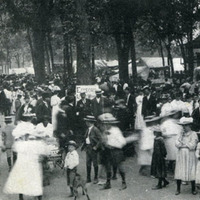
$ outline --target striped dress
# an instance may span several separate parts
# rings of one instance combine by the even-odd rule
[[[198,137],[195,131],[190,131],[185,134],[186,135],[181,134],[178,138],[176,142],[176,146],[178,149],[176,160],[175,174],[175,178],[176,180],[189,181],[194,181],[196,177],[196,160],[195,151],[198,141]],[[186,144],[186,147],[184,147],[182,143]]]

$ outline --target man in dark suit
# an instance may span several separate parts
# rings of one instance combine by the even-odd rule
[[[35,111],[33,107],[30,103],[30,97],[27,95],[26,94],[24,98],[25,102],[19,109],[18,116],[16,117],[16,121],[21,120],[22,120],[22,118],[24,114],[28,114],[35,113]]]
[[[90,114],[91,114],[91,100],[86,98],[86,94],[87,93],[83,92],[80,94],[81,98],[77,103],[77,110],[79,117],[83,119],[85,117]]]
[[[50,99],[50,93],[46,92],[45,91],[42,95],[42,100],[40,104],[36,107],[36,112],[37,122],[39,123],[43,122],[44,116],[49,116],[50,120],[51,118],[51,114]]]
[[[86,124],[85,123],[84,119],[86,116],[91,114],[91,100],[86,98],[86,94],[87,93],[83,92],[80,94],[81,98],[77,103],[76,110],[77,120],[79,123],[77,125],[80,132],[83,132],[84,129],[84,134],[87,128]]]
[[[85,117],[86,124],[88,128],[86,132],[84,142],[81,149],[86,151],[86,157],[87,175],[87,181],[88,183],[91,182],[91,168],[93,162],[94,170],[94,175],[95,173],[94,180],[94,184],[98,183],[98,152],[101,148],[102,139],[100,131],[94,124],[95,124],[96,120],[94,116],[89,116],[89,115]]]
[[[191,117],[193,118],[193,122],[192,129],[193,130],[198,132],[200,129],[200,105],[198,108],[194,109],[194,111],[192,113]],[[200,100],[198,100],[199,105],[200,104]]]
[[[146,86],[146,87],[143,88],[144,94],[142,106],[142,114],[144,117],[152,115],[155,115],[156,113],[156,98],[151,94],[150,89],[150,88]]]
[[[125,96],[126,96],[125,100],[127,111],[128,116],[127,119],[129,119],[129,125],[130,129],[132,127],[134,127],[134,121],[135,105],[136,105],[135,98],[131,93],[130,89],[128,86],[126,89],[125,87],[124,93],[125,91]]]
[[[104,111],[105,97],[102,97],[102,91],[103,90],[99,89],[95,91],[96,95],[97,96],[93,99],[92,100],[92,112],[96,119],[97,119],[99,115],[103,114]]]

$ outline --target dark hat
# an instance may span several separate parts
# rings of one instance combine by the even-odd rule
[[[5,122],[12,122],[12,117],[10,116],[6,116],[4,119]]]
[[[44,115],[43,118],[43,120],[50,120],[52,118],[50,116],[46,115]]]
[[[71,140],[67,143],[67,146],[71,145],[75,147],[77,150],[78,146],[77,143],[75,141]]]
[[[96,121],[95,117],[91,115],[87,115],[84,119],[85,121],[96,122]]]

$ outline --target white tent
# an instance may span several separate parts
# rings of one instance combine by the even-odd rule
[[[29,74],[36,74],[34,72],[34,68],[32,67],[26,67],[24,68],[13,68],[9,69],[9,74],[26,74],[24,73]]]
[[[161,68],[163,67],[163,64],[162,57],[141,57],[141,59],[146,65],[147,66],[152,69]],[[182,59],[180,58],[173,58],[174,71],[183,71],[184,69],[184,67],[182,63],[181,62]],[[168,61],[167,57],[164,57],[165,65],[166,66],[168,66]]]

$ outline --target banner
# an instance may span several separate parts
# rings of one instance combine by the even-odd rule
[[[76,102],[77,102],[81,99],[80,94],[83,92],[87,93],[86,94],[86,98],[91,99],[92,99],[96,96],[95,91],[100,88],[99,87],[98,85],[77,85],[76,88]]]

